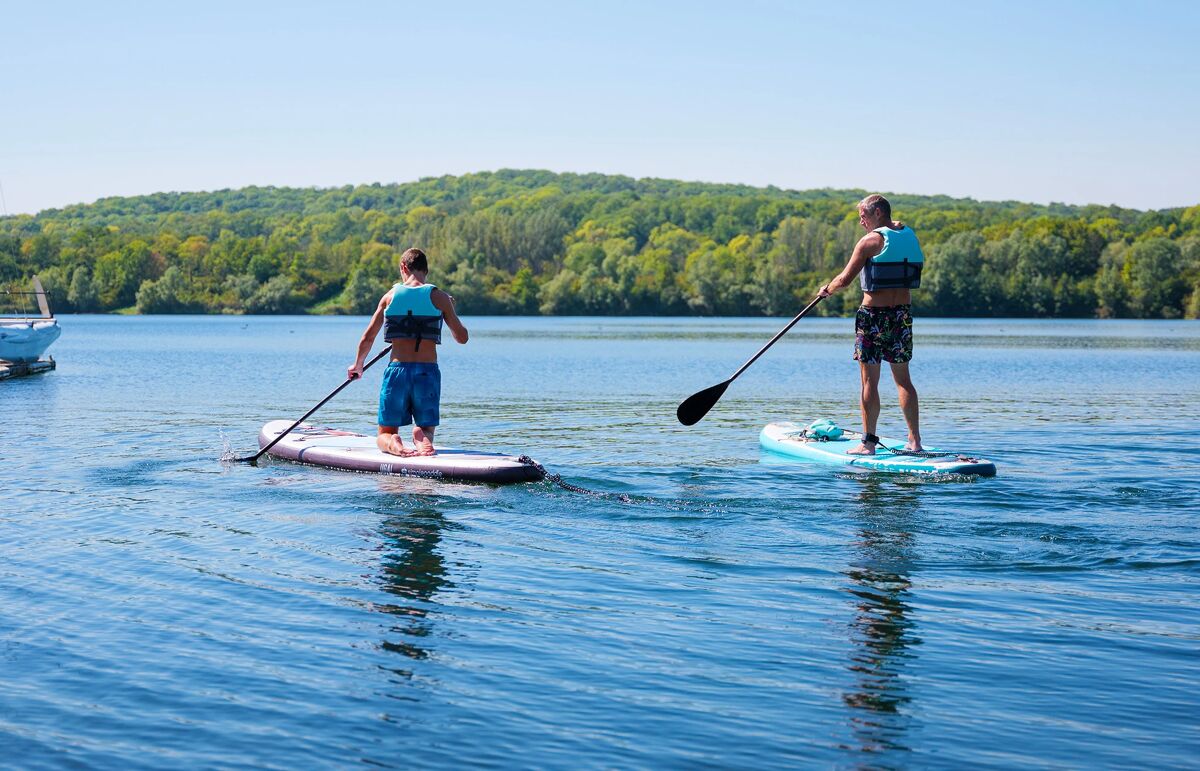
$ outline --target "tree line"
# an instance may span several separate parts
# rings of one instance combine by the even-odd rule
[[[94,203],[0,218],[0,287],[26,292],[30,276],[38,274],[58,312],[223,313],[368,313],[398,276],[397,257],[408,246],[420,246],[431,256],[431,280],[454,295],[463,314],[730,315],[793,315],[842,267],[860,235],[855,204],[868,190],[789,190],[600,175],[506,170],[393,184],[311,189],[263,187],[101,199]],[[918,231],[928,262],[914,304],[922,314],[947,316],[1200,318],[1200,206],[1148,212],[1109,206],[1040,205],[890,194],[895,216]],[[854,292],[842,292],[817,307],[820,314],[846,314],[858,300]]]

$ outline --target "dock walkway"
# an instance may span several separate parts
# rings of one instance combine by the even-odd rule
[[[29,375],[50,371],[56,369],[56,364],[52,357],[32,362],[11,362],[0,360],[0,380]]]

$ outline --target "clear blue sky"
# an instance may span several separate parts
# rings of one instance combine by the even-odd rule
[[[1200,204],[1200,2],[938,2],[903,4],[856,2],[422,2],[27,2],[0,0],[0,180],[8,213],[28,212],[107,196],[262,185],[320,186],[396,181],[509,167],[609,173],[797,188],[837,187],[1041,202],[1097,203],[1149,208]]]

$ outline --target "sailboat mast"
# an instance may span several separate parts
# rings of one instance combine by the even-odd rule
[[[44,318],[51,318],[53,317],[49,307],[45,291],[38,277],[35,275],[33,278],[33,285],[36,298],[41,313]]]

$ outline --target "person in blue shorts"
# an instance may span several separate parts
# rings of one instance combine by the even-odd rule
[[[864,442],[847,453],[872,456],[879,441],[875,433],[880,409],[878,387],[882,361],[888,362],[898,389],[900,405],[908,428],[907,450],[922,450],[919,423],[918,395],[909,373],[909,363],[913,357],[911,290],[919,287],[924,258],[915,233],[901,222],[892,220],[890,203],[881,195],[870,195],[858,204],[860,225],[868,232],[858,242],[844,270],[819,291],[823,298],[851,284],[858,275],[864,295],[855,317],[856,344],[853,358],[860,362],[862,411]]]
[[[347,368],[348,378],[354,379],[362,376],[365,361],[380,330],[384,328],[384,340],[392,343],[391,360],[383,376],[379,403],[377,444],[383,452],[400,456],[435,455],[433,439],[435,429],[439,424],[441,377],[437,361],[437,347],[441,342],[443,322],[448,326],[456,342],[464,345],[468,340],[468,331],[456,314],[454,298],[427,281],[428,259],[422,250],[410,247],[400,258],[401,281],[383,295],[359,343],[355,362]],[[399,427],[412,425],[413,449],[406,448],[399,434]]]

